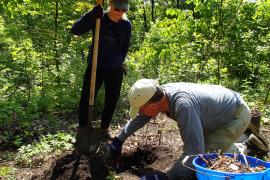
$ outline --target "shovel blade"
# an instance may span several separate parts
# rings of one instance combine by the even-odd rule
[[[99,146],[99,144],[102,140],[102,130],[99,128],[95,128],[87,126],[88,127],[77,127],[75,149],[78,154],[93,154],[98,150]]]

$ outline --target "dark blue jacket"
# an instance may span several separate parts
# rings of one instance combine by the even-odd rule
[[[132,26],[129,20],[121,20],[117,23],[110,20],[107,13],[105,13],[102,19],[101,17],[99,42],[98,57],[97,63],[98,67],[106,68],[111,69],[121,69],[124,61],[127,54],[130,41],[131,33],[131,28]],[[71,32],[76,35],[81,35],[91,30],[93,34],[92,44],[89,50],[88,61],[90,65],[92,62],[92,56],[94,44],[95,29],[96,23],[96,19],[93,17],[95,16],[93,11],[90,11],[80,18],[72,27]]]

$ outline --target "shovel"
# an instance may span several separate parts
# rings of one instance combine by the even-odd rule
[[[95,90],[96,74],[97,64],[98,46],[99,42],[100,22],[100,18],[96,19],[96,25],[95,32],[94,45],[92,62],[91,77],[90,87],[89,108],[88,122],[86,127],[78,127],[77,130],[75,147],[77,155],[78,154],[94,154],[98,151],[100,140],[101,142],[102,136],[102,132],[100,128],[96,128],[92,127],[93,108],[94,104]],[[97,0],[97,5],[102,5],[102,0]]]

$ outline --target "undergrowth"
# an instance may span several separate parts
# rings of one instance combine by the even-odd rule
[[[39,166],[41,165],[53,155],[60,154],[62,151],[67,150],[71,150],[73,145],[70,143],[72,138],[73,137],[69,134],[62,133],[58,133],[53,135],[51,134],[44,136],[37,142],[23,146],[21,146],[18,150],[18,152],[15,158],[15,162],[18,166],[23,167],[30,167]]]

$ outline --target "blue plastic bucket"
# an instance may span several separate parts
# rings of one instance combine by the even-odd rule
[[[263,166],[265,166],[267,169],[263,171],[259,172],[249,173],[233,173],[217,171],[208,169],[207,165],[203,159],[199,156],[197,156],[197,157],[193,159],[192,163],[195,167],[196,171],[196,175],[199,180],[231,180],[229,179],[236,180],[270,180],[270,162],[266,162],[256,158],[250,156],[246,156],[246,158],[250,167]],[[208,160],[217,158],[219,154],[213,153],[211,154],[204,154],[203,157]],[[237,155],[237,160],[244,164],[244,159],[242,155]],[[225,153],[226,156],[233,157],[235,156],[235,154]]]

